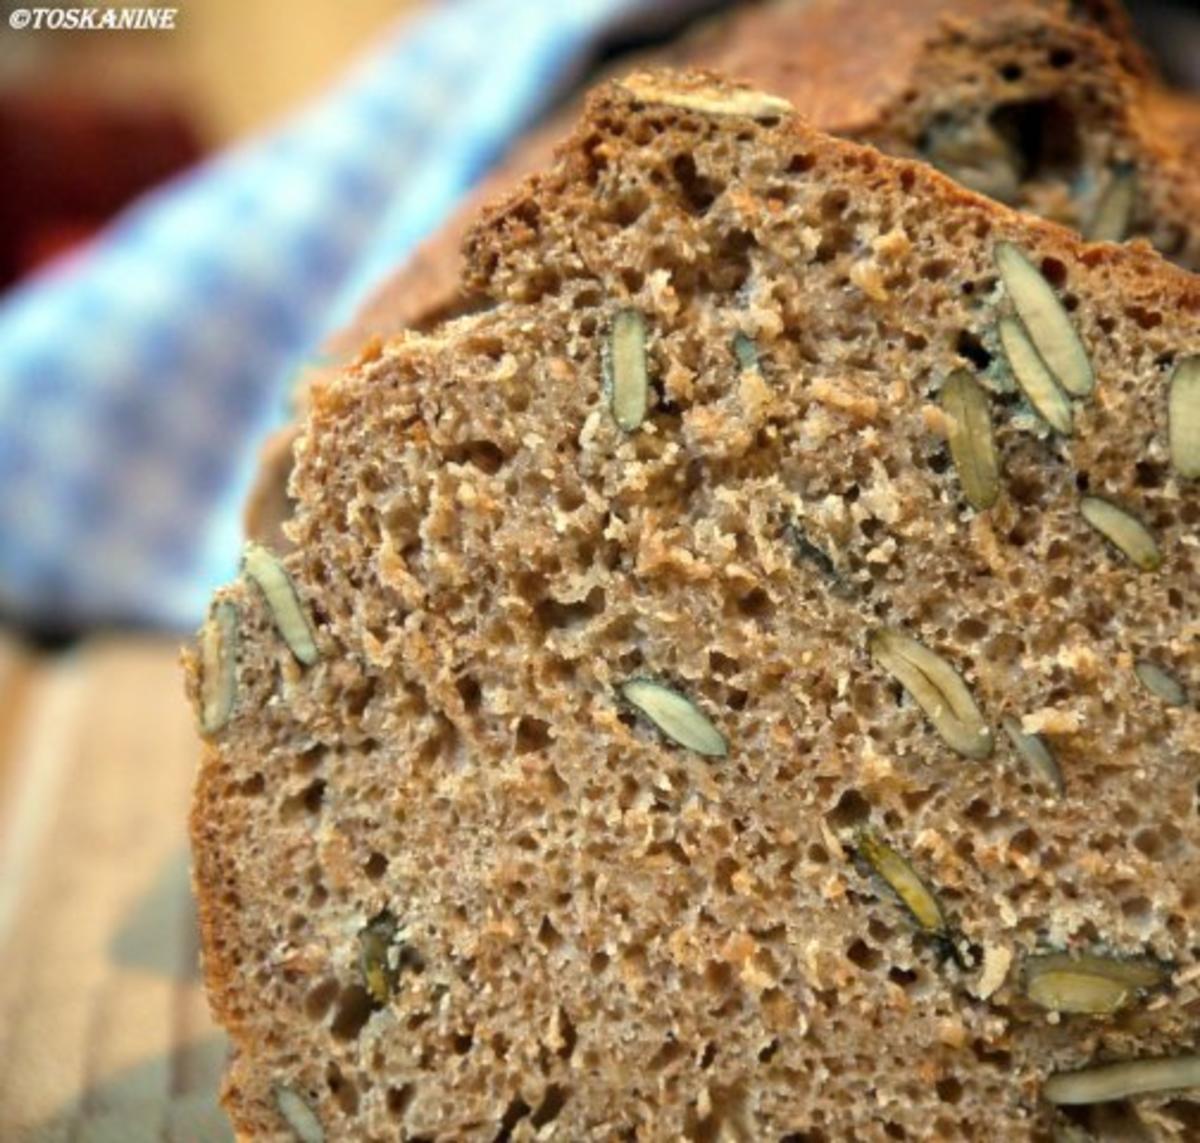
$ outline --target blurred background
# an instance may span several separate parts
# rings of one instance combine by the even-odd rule
[[[0,202],[0,288],[99,227],[138,194],[214,151],[266,129],[331,82],[363,47],[413,5],[413,0],[210,0],[180,4],[175,31],[86,35],[66,30],[19,34],[9,30],[10,13],[24,5],[5,0],[0,5],[0,168],[6,175]]]
[[[180,630],[199,615],[199,594],[188,594],[196,567],[179,568],[181,587],[161,608],[140,608],[121,595],[89,602],[64,582],[58,595],[0,597],[0,1140],[228,1140],[231,1136],[215,1102],[225,1041],[209,1020],[199,981],[184,826],[198,746],[176,668]],[[248,150],[343,80],[363,52],[403,41],[409,21],[435,10],[453,16],[459,2],[418,6],[408,0],[175,0],[178,24],[172,32],[11,32],[10,17],[26,5],[0,0],[0,315],[17,314],[15,345],[43,319],[30,291],[88,252],[105,227],[149,192],[230,155],[250,173],[229,218],[257,212],[264,226],[280,214],[320,223],[320,189],[276,183],[265,200]],[[455,131],[438,140],[413,140],[446,160],[392,212],[397,252],[421,237],[503,150],[502,143],[536,101],[514,97],[508,115],[481,129],[472,152],[454,155]],[[34,411],[0,339],[0,483],[18,481],[37,471],[14,428],[43,415],[47,440],[71,419],[70,358],[20,363],[50,402]],[[87,466],[41,502],[27,529],[79,528],[130,500],[162,505],[167,517],[199,502],[163,489],[180,448],[163,435],[162,455],[131,487],[91,488]],[[1200,89],[1200,13],[1193,3],[1148,0],[1130,5],[1139,29],[1172,82]],[[349,263],[335,249],[308,247],[296,275],[309,274],[314,309],[256,310],[254,326],[280,322],[303,332],[292,343],[317,342]],[[284,413],[261,378],[295,364],[254,354],[234,340],[260,396],[253,408],[238,394],[253,387],[236,376],[224,401],[232,430],[264,430]],[[196,344],[160,338],[146,352],[162,354],[161,384],[197,384],[229,329],[199,329]],[[545,82],[562,88],[584,58],[578,50],[563,64],[506,24],[502,43],[517,65],[505,83]],[[367,202],[374,186],[403,176],[405,152],[392,172],[354,170],[338,147],[348,126],[335,118],[317,133],[343,178],[339,191]],[[106,353],[104,291],[71,299],[72,352]],[[108,415],[121,421],[130,452],[164,433],[137,402],[118,392],[97,407],[98,435]],[[18,532],[0,530],[0,567],[33,585],[50,582]],[[237,551],[236,513],[214,530],[202,580]],[[601,22],[603,3],[580,0],[578,21],[555,31],[582,44]],[[450,121],[462,111],[452,98],[417,85],[427,122]],[[229,492],[198,457],[187,479],[214,503]],[[152,310],[167,286],[151,280],[119,313]],[[85,433],[62,437],[63,470],[89,445]],[[375,99],[376,132],[401,129]],[[169,575],[176,533],[166,528],[160,545]],[[262,268],[252,248],[239,275],[251,281]],[[148,239],[135,215],[125,244]],[[275,161],[302,145],[284,134]],[[571,0],[542,9],[572,15]],[[203,236],[199,212],[183,219]],[[347,250],[364,241],[361,229],[347,238]],[[388,265],[390,247],[379,251],[376,269]]]
[[[7,31],[9,14],[22,4],[0,0],[0,166],[6,176],[0,201],[0,292],[42,261],[86,237],[140,193],[211,152],[266,129],[330,82],[372,38],[384,32],[416,0],[206,0],[182,5],[175,32],[88,36],[64,31],[18,36]],[[1168,80],[1179,86],[1200,86],[1200,4],[1186,0],[1134,0],[1129,6],[1144,41],[1151,46]]]

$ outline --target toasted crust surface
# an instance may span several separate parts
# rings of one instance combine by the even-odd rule
[[[1197,1052],[1200,860],[1196,486],[1171,470],[1166,413],[1171,372],[1200,349],[1200,282],[1141,247],[1096,246],[967,191],[927,167],[821,134],[793,115],[722,114],[723,79],[668,73],[603,87],[551,166],[481,218],[465,245],[470,286],[489,291],[489,308],[392,339],[313,391],[292,485],[298,505],[286,571],[315,632],[319,661],[305,668],[280,639],[264,595],[242,580],[219,593],[240,615],[236,701],[208,743],[192,820],[208,989],[236,1047],[225,1098],[238,1131],[264,1140],[316,1129],[324,1139],[1047,1138],[1076,1124],[1187,1138],[1189,1111],[1168,1093],[1067,1113],[1040,1097],[1047,1077],[1100,1063]],[[1017,246],[1060,300],[1097,376],[1094,392],[1074,400],[1074,433],[1055,436],[1021,399],[996,336],[998,319],[1017,312],[995,268],[998,244]],[[1099,1014],[1046,1015],[1022,984],[1031,957],[1063,952],[1158,967]],[[987,511],[970,509],[948,448],[940,388],[962,368],[986,391],[1003,488]],[[636,428],[620,427],[610,405],[613,319],[633,309],[644,317],[648,409]],[[1146,571],[1082,517],[1084,496],[1116,503],[1152,534],[1162,560]],[[1062,773],[1061,794],[994,730],[1009,718],[1045,742]],[[1140,659],[1151,659],[1183,685],[1187,701],[1169,705],[1136,681]],[[870,653],[882,629],[907,640],[897,661]],[[664,689],[640,707],[626,699],[635,678]],[[194,653],[187,678],[194,697],[205,685]],[[1038,994],[1072,996],[1070,976]]]

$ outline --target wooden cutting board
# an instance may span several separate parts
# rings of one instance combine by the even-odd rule
[[[151,1143],[223,1143],[233,1138],[215,1098],[227,1044],[210,1019],[199,978],[196,925],[189,887],[185,819],[198,753],[191,714],[182,697],[175,640],[144,637],[108,637],[57,655],[31,653],[0,636],[0,1139],[8,1143]]]

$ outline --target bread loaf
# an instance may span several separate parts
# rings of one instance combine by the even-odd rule
[[[1193,269],[1200,267],[1200,183],[1186,136],[1162,106],[1159,86],[1137,51],[1119,5],[1079,6],[1059,0],[919,0],[881,7],[844,0],[812,0],[737,12],[728,30],[695,47],[693,59],[784,94],[821,129],[873,143],[889,153],[926,159],[968,187],[1107,241],[1142,236],[1172,260]],[[1186,99],[1192,124],[1200,121],[1195,99]]]
[[[678,64],[702,63],[786,96],[820,129],[869,142],[893,154],[927,159],[969,187],[1104,238],[1144,237],[1179,264],[1200,269],[1200,183],[1193,160],[1200,137],[1200,106],[1194,98],[1164,91],[1156,82],[1117,1],[1072,5],[1063,0],[923,0],[885,8],[855,0],[778,0],[774,3],[742,5],[649,55]],[[526,138],[410,262],[382,285],[348,327],[334,335],[324,348],[330,361],[346,362],[371,338],[428,326],[443,317],[470,309],[473,299],[459,295],[459,249],[467,228],[481,207],[547,163],[578,111],[573,105]],[[269,441],[246,516],[248,534],[287,546],[280,531],[293,432]]]
[[[929,168],[817,133],[779,101],[704,75],[650,74],[601,88],[552,167],[486,214],[467,240],[468,289],[488,293],[486,309],[377,345],[313,393],[293,475],[295,551],[279,562],[255,549],[244,576],[221,591],[186,669],[207,739],[192,821],[207,987],[235,1048],[224,1099],[238,1131],[255,1140],[1046,1139],[1084,1129],[1195,1138],[1200,964],[1200,668],[1196,525],[1200,515],[1200,282],[1139,246],[1095,245],[969,192]]]

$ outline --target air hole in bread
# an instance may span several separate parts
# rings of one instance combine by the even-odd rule
[[[1071,184],[1079,172],[1083,151],[1078,118],[1073,108],[1064,100],[1053,98],[1009,102],[997,106],[988,117],[989,125],[1011,145],[1021,164],[1020,176],[1024,180],[1056,179]]]
[[[671,171],[678,185],[682,199],[689,210],[696,215],[703,215],[725,188],[719,181],[710,179],[698,171],[693,156],[685,153],[676,156],[671,162]]]
[[[546,1089],[541,1101],[531,1116],[530,1122],[535,1129],[539,1129],[555,1120],[566,1104],[569,1094],[567,1090],[556,1084],[550,1084]]]
[[[359,1106],[359,1095],[358,1090],[354,1083],[345,1078],[336,1063],[331,1062],[328,1066],[327,1073],[327,1084],[330,1091],[343,1114],[351,1117],[357,1113]]]
[[[456,679],[455,686],[462,700],[464,708],[469,714],[476,711],[482,706],[482,688],[478,680],[471,675],[465,674]]]
[[[280,806],[280,818],[285,823],[289,823],[305,815],[316,815],[322,807],[327,783],[322,779],[316,779],[299,792],[284,799]]]
[[[870,818],[871,805],[858,790],[848,789],[842,793],[836,805],[826,816],[826,820],[834,830],[849,829],[862,824]]]
[[[515,1097],[509,1102],[502,1116],[498,1132],[493,1143],[508,1143],[517,1124],[531,1113],[531,1108],[521,1097]]]
[[[388,1112],[393,1118],[400,1119],[404,1118],[416,1094],[415,1085],[405,1084],[398,1087],[392,1087],[388,1089],[385,1100]]]
[[[326,978],[315,985],[305,994],[304,1007],[306,1015],[315,1022],[323,1020],[340,992],[339,982],[333,978]]]
[[[871,971],[879,965],[881,957],[878,950],[860,938],[854,940],[846,950],[847,959],[865,971]]]
[[[338,995],[334,1017],[330,1027],[334,1038],[347,1041],[356,1038],[370,1017],[373,1007],[371,997],[361,985],[352,985],[343,988]]]

